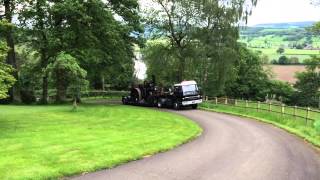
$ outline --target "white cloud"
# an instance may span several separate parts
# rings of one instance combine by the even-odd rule
[[[295,22],[304,21],[320,21],[320,6],[318,7],[311,5],[311,0],[258,0],[258,5],[254,8],[252,16],[249,19],[248,25],[262,24],[267,23]],[[160,8],[151,1],[153,0],[139,0],[142,9],[153,7],[154,8]]]
[[[275,23],[288,22],[311,21],[320,21],[320,7],[316,7],[311,4],[311,0],[258,0],[258,5],[254,8],[253,13],[249,20],[248,24],[251,25],[266,23]]]

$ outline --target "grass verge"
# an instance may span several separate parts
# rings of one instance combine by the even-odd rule
[[[230,114],[239,116],[246,117],[271,124],[272,124],[283,129],[304,139],[314,145],[318,147],[320,147],[320,136],[318,132],[316,130],[313,125],[313,122],[309,122],[308,126],[307,124],[306,126],[305,119],[294,119],[293,117],[284,115],[284,116],[274,113],[270,113],[266,111],[259,111],[252,109],[247,109],[238,107],[222,105],[221,104],[217,105],[213,104],[203,103],[201,106],[202,109],[217,112]]]
[[[80,106],[76,112],[72,111],[72,107],[64,105],[53,105],[51,106],[0,106],[0,179],[56,179],[67,176],[109,168],[134,160],[160,152],[167,151],[196,137],[201,134],[201,128],[191,121],[183,117],[168,113],[136,107],[122,106],[86,105]]]

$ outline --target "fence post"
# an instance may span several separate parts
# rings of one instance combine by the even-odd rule
[[[215,97],[215,102],[216,106],[218,103],[218,99],[219,98]]]
[[[205,99],[205,101],[208,101],[208,96],[206,96]]]
[[[283,103],[281,107],[281,112],[282,116],[284,116],[285,110],[285,105]]]
[[[269,112],[273,111],[272,110],[272,102],[269,102]]]
[[[248,100],[246,100],[246,106],[245,104],[246,110],[249,106],[248,105]]]
[[[235,99],[235,106],[237,106],[238,102],[237,103],[237,99]]]
[[[259,112],[260,106],[260,101],[258,101],[257,104],[257,112]]]
[[[297,108],[299,107],[295,106],[294,107],[294,117],[296,120],[297,116]]]
[[[308,121],[310,117],[310,112],[311,108],[309,107],[307,108],[306,119],[306,126],[308,123]]]
[[[228,98],[226,98],[225,101],[225,105],[229,104],[228,103]]]

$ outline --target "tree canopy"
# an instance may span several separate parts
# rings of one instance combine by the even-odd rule
[[[0,42],[0,99],[3,99],[8,97],[8,89],[12,87],[16,80],[15,79],[12,75],[13,69],[11,66],[6,64],[5,61],[7,55],[8,49],[5,43],[1,41]]]
[[[198,80],[203,88],[205,92],[215,95],[222,94],[225,83],[229,78],[227,74],[231,73],[233,65],[237,58],[236,50],[238,45],[237,40],[239,36],[239,25],[244,23],[251,12],[251,8],[256,5],[256,1],[244,1],[240,0],[232,1],[226,0],[204,1],[182,0],[154,0],[153,2],[160,7],[155,10],[146,11],[146,25],[151,29],[149,34],[152,39],[159,38],[164,40],[164,44],[156,44],[160,49],[155,46],[148,46],[145,55],[148,60],[149,75],[153,73],[156,74],[160,64],[160,55],[166,58],[166,64],[172,68],[165,70],[166,74],[173,75],[175,82],[190,78]]]
[[[49,95],[49,90],[56,87],[53,80],[60,77],[49,76],[48,66],[53,64],[61,58],[61,52],[69,55],[74,58],[78,66],[87,72],[86,78],[90,83],[90,87],[96,89],[105,89],[105,83],[112,84],[118,88],[127,88],[134,77],[134,45],[142,45],[142,41],[141,34],[143,29],[140,23],[139,9],[139,5],[137,0],[69,0],[62,1],[44,0],[40,0],[28,1],[24,0],[12,1],[1,1],[5,7],[7,2],[11,7],[6,9],[3,17],[10,16],[8,23],[12,20],[12,16],[18,17],[15,23],[16,31],[10,31],[10,35],[14,41],[16,49],[9,47],[19,59],[18,66],[14,66],[21,77],[17,77],[23,95],[35,93],[28,92],[42,90],[42,102],[47,104]],[[28,71],[32,70],[37,76],[33,77],[33,82],[40,82],[42,86],[28,87],[35,84],[24,83],[30,78]],[[24,55],[21,49],[26,50],[34,57],[31,58]],[[67,89],[67,84],[60,84],[64,89]],[[65,95],[61,94],[56,96],[58,102],[59,98]],[[57,91],[58,95],[62,91]],[[19,2],[19,8],[16,7]],[[22,99],[31,99],[22,97]],[[113,81],[117,78],[117,82]]]

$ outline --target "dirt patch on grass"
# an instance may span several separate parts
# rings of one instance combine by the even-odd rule
[[[264,67],[267,69],[270,69],[274,76],[273,79],[282,81],[292,83],[290,84],[295,84],[297,80],[295,76],[297,72],[302,72],[306,70],[305,66],[303,65],[269,65]]]

